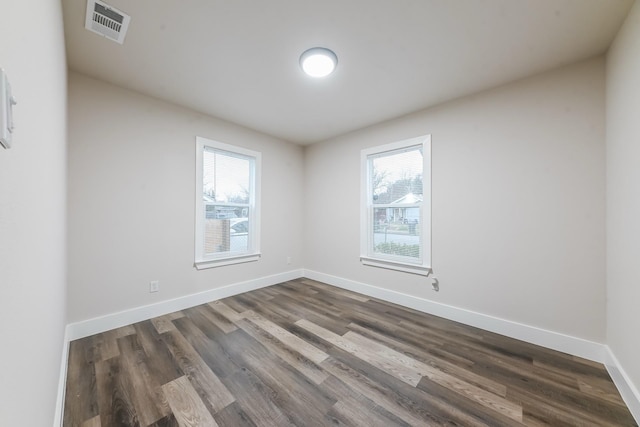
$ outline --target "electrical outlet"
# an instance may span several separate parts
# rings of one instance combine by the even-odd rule
[[[290,256],[286,258],[286,261],[288,265],[290,265],[292,261],[291,262],[291,258]]]
[[[159,290],[159,281],[151,281],[149,285],[149,292],[151,293],[158,292]]]

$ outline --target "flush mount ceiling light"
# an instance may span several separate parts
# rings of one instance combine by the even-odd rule
[[[310,76],[318,78],[327,76],[333,72],[338,62],[336,54],[332,51],[328,49],[320,47],[316,47],[307,50],[300,56],[300,65],[304,72]]]

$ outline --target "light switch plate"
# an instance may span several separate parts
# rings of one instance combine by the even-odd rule
[[[11,87],[8,81],[5,71],[0,67],[0,144],[6,149],[10,148],[12,143],[13,123],[12,107],[16,104],[16,102],[11,93]]]

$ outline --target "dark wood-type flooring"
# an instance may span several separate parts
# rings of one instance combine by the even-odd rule
[[[64,426],[384,426],[419,426],[434,425],[467,426],[574,426],[637,426],[602,365],[426,314],[307,279],[298,279],[163,316],[75,341],[70,346],[64,418]]]

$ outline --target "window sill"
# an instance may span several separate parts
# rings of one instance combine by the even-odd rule
[[[425,276],[429,276],[432,272],[432,268],[427,266],[412,264],[404,263],[396,261],[384,260],[361,256],[360,259],[362,264],[364,265],[393,270],[414,274]]]
[[[229,265],[244,263],[258,261],[262,255],[259,253],[254,254],[249,254],[234,256],[223,258],[206,260],[196,261],[194,264],[197,270],[201,270],[211,268],[219,267]]]

